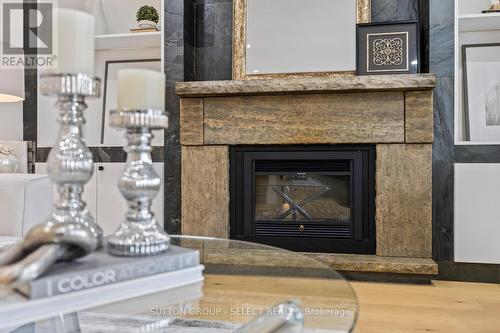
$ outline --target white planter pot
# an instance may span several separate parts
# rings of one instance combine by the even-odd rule
[[[137,22],[140,28],[144,29],[157,28],[157,23],[154,22],[149,20],[141,20]]]

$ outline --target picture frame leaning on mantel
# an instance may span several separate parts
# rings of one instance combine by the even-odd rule
[[[235,0],[233,4],[233,53],[232,70],[234,80],[268,79],[340,76],[351,76],[356,74],[356,23],[369,23],[371,19],[371,0],[285,0],[272,2],[277,7],[271,7],[269,0]],[[259,25],[251,25],[253,18],[248,16],[259,14]],[[285,31],[295,31],[290,36],[278,34]],[[300,30],[307,26],[319,29],[310,31]],[[300,9],[301,1],[307,6],[307,12]],[[288,16],[302,21],[289,23]],[[258,5],[266,5],[265,10],[258,10]],[[310,46],[320,46],[322,49],[311,49]],[[332,6],[338,6],[325,10],[325,5]],[[310,7],[313,2],[317,2],[317,7]],[[259,39],[259,33],[267,37]],[[325,20],[316,19],[323,15]],[[256,48],[252,41],[258,44]],[[309,57],[310,61],[303,61]],[[293,62],[294,58],[300,60]],[[263,61],[260,67],[259,61]],[[338,10],[329,10],[333,8]]]
[[[420,38],[420,27],[418,21],[395,21],[393,22],[383,22],[360,24],[357,25],[357,52],[356,59],[357,75],[380,75],[403,74],[413,74],[420,73],[421,69]]]

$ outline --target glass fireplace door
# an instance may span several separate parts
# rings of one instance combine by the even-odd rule
[[[308,173],[304,172],[290,173],[276,173],[272,174],[258,173],[255,179],[255,219],[259,222],[265,221],[282,222],[312,221],[328,223],[333,222],[351,222],[351,179],[350,172],[335,174]]]
[[[327,252],[331,251],[351,253],[372,253],[374,249],[374,225],[371,207],[374,205],[373,148],[368,146],[358,150],[352,150],[336,147],[321,147],[315,150],[310,147],[299,148],[278,146],[264,147],[251,148],[243,147],[232,147],[231,158],[231,237],[236,239],[259,242],[293,250]]]
[[[354,172],[354,160],[347,159],[311,160],[258,160],[254,162],[255,175],[253,179],[255,185],[253,191],[254,208],[253,217],[256,235],[266,237],[294,236],[306,238],[315,237],[330,237],[350,239],[353,235],[353,219]]]

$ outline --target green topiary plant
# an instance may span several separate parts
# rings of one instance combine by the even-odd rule
[[[137,21],[148,20],[157,23],[159,22],[159,15],[157,10],[152,6],[145,5],[140,8],[139,9],[136,14]]]

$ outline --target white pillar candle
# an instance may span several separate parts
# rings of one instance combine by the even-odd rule
[[[71,9],[58,9],[56,12],[56,20],[58,32],[58,65],[57,71],[63,73],[82,73],[90,75],[94,75],[94,61],[95,53],[94,38],[95,20],[93,16],[84,12]]]
[[[118,105],[118,110],[134,110],[155,109],[159,109],[163,110],[165,107],[165,77],[164,73],[143,69],[123,69],[118,71],[117,75],[118,79],[117,87]]]

